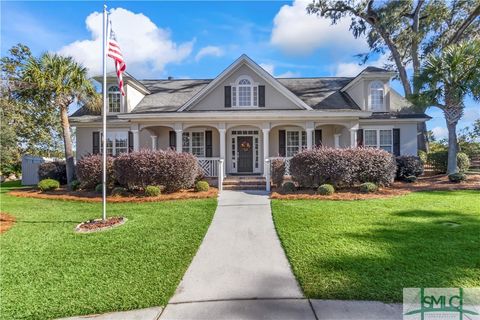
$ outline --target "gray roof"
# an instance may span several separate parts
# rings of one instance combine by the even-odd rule
[[[356,103],[346,94],[340,91],[340,90],[354,78],[346,77],[334,77],[332,78],[286,78],[278,79],[278,81],[313,109],[321,110],[324,109],[351,109],[358,110],[360,109]]]

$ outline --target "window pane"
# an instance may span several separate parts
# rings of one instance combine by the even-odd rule
[[[380,145],[392,145],[392,130],[380,130]]]
[[[381,146],[380,148],[384,150],[390,152],[388,153],[392,153],[392,147],[390,146]]]
[[[236,106],[237,97],[236,96],[236,87],[232,87],[232,106]]]
[[[239,88],[238,86],[239,93],[238,91],[239,97],[239,105],[240,107],[245,106],[251,106],[251,87],[247,86],[247,87],[240,86]]]
[[[371,83],[370,95],[371,105],[371,109],[375,111],[379,111],[383,110],[384,106],[383,107],[384,101],[384,94],[383,83],[378,81]]]
[[[287,131],[286,134],[286,157],[290,157],[294,155],[299,151],[300,143],[300,135],[298,131]]]
[[[365,142],[365,146],[370,146],[377,147],[377,131],[375,130],[365,130],[364,133]]]
[[[192,132],[192,140],[191,138],[192,144],[192,154],[193,154],[200,157],[204,157],[204,132]]]
[[[244,79],[240,80],[239,84],[242,85],[249,85],[251,84],[249,80],[247,79]]]
[[[253,87],[253,106],[257,106],[258,104],[258,87],[254,86],[256,87]]]
[[[119,89],[117,86],[113,86],[108,89],[108,107],[109,112],[120,112],[120,94]]]

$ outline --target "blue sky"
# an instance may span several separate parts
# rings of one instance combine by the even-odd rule
[[[191,2],[169,1],[160,2],[148,1],[117,1],[107,2],[111,15],[113,27],[126,58],[128,71],[137,78],[163,78],[169,76],[177,78],[213,78],[244,52],[275,76],[351,76],[357,74],[364,66],[359,66],[355,54],[368,51],[365,39],[354,39],[348,30],[348,19],[335,26],[330,26],[328,21],[305,15],[305,0],[296,1],[249,1],[239,2],[195,1]],[[103,2],[90,1],[52,2],[39,2],[1,1],[1,52],[3,56],[12,45],[20,42],[29,46],[36,55],[46,51],[53,51],[72,55],[90,69],[92,74],[99,72],[101,63],[101,46],[97,36],[101,27],[101,13]],[[434,118],[427,124],[439,136],[445,136],[446,130],[441,112],[433,109],[426,112]],[[478,104],[469,99],[464,119],[460,124],[461,128],[480,117]],[[386,57],[376,56],[368,64],[381,66]],[[397,81],[392,84],[402,94],[402,89]]]

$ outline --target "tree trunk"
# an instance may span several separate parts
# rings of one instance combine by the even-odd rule
[[[73,153],[72,144],[68,114],[68,106],[61,106],[61,117],[62,131],[64,142],[66,165],[67,182],[69,186],[73,180],[74,174],[74,160]]]
[[[427,130],[426,122],[422,122],[417,124],[417,144],[418,150],[420,150],[428,153],[429,151],[428,131]]]
[[[450,174],[455,173],[458,171],[457,164],[457,145],[456,122],[450,123],[447,119],[448,139],[448,157],[447,174]]]

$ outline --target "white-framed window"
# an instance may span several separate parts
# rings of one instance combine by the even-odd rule
[[[118,86],[110,86],[108,89],[108,111],[111,113],[118,113],[120,112],[121,100],[121,94],[119,89]]]
[[[117,132],[113,132],[107,131],[106,142],[107,151],[107,155],[114,156],[118,155],[122,153],[128,153],[128,132],[121,131]],[[101,135],[100,140],[100,148],[101,146],[100,153],[103,149],[103,140]]]
[[[369,147],[379,148],[387,151],[391,153],[393,152],[393,130],[389,129],[364,129],[364,146]]]
[[[373,81],[370,85],[370,109],[373,111],[385,111],[385,97],[384,86],[383,82],[379,81]]]
[[[246,76],[242,76],[237,79],[236,84],[233,84],[231,89],[232,91],[231,98],[232,96],[232,107],[258,107],[258,86],[250,77]]]
[[[291,157],[293,156],[300,151],[306,148],[306,132],[304,131],[292,131],[288,130],[290,131],[286,131],[286,157]]]
[[[192,154],[198,157],[205,157],[205,131],[194,131],[192,132],[183,132],[182,137],[183,144],[182,147],[183,152],[193,153]]]

